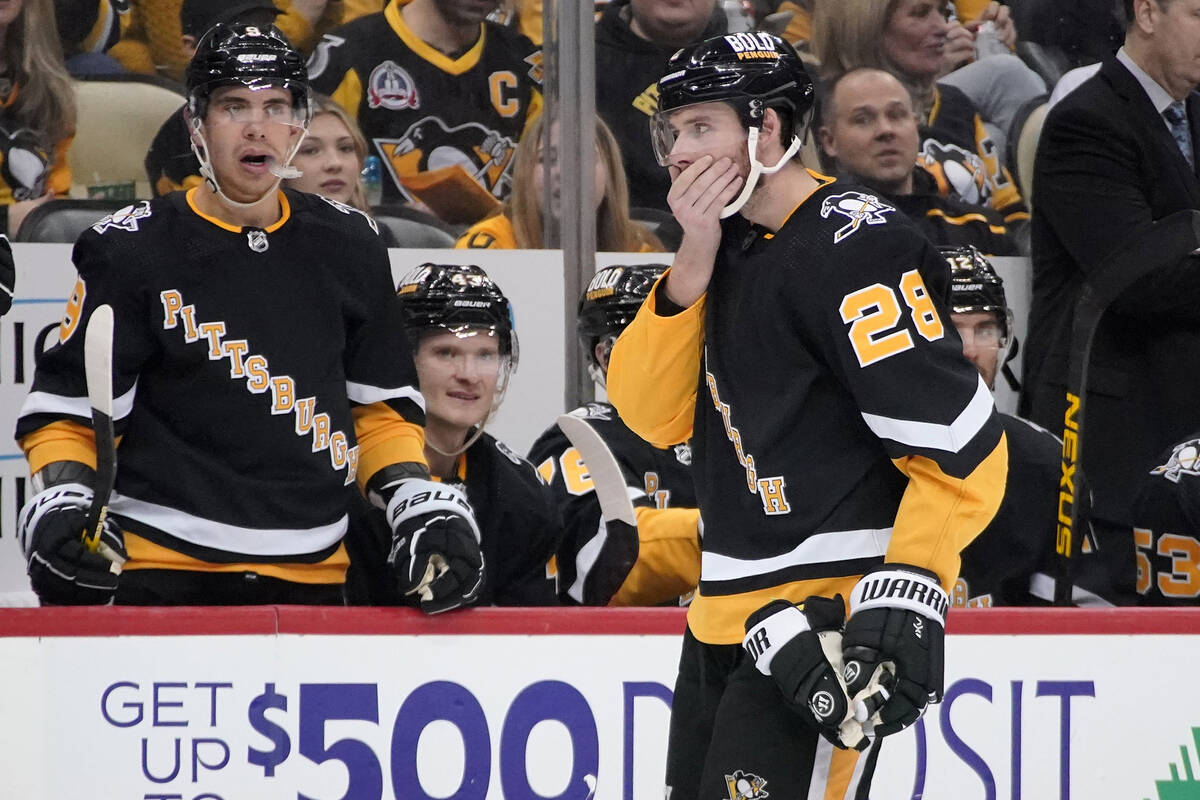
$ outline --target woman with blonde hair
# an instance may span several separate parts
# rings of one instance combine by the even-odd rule
[[[0,6],[0,149],[3,153],[3,162],[0,166],[0,231],[14,236],[25,216],[35,207],[57,195],[66,196],[72,182],[66,154],[74,134],[76,115],[73,86],[64,64],[52,0],[9,0]]]
[[[456,248],[487,249],[538,249],[542,247],[544,222],[542,214],[544,173],[544,159],[550,159],[550,204],[552,213],[558,217],[561,199],[557,151],[557,132],[552,125],[550,137],[545,137],[546,119],[544,115],[533,122],[522,137],[515,154],[513,170],[513,191],[502,211],[475,224],[457,241]],[[648,228],[629,218],[629,196],[624,169],[617,143],[608,127],[596,117],[596,153],[593,182],[596,222],[596,249],[605,252],[663,252],[665,247]]]
[[[301,177],[287,180],[284,185],[296,190],[325,196],[371,214],[361,174],[367,151],[367,143],[357,124],[340,105],[324,95],[313,95],[313,117],[305,137],[291,164],[302,172]]]

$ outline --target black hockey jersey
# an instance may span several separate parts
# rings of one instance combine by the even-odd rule
[[[464,486],[480,529],[485,573],[477,605],[532,606],[557,605],[554,579],[547,571],[562,534],[560,518],[552,496],[532,465],[486,432],[458,460],[458,483]],[[346,539],[352,561],[346,589],[351,604],[388,605],[411,605],[415,600],[401,596],[386,561],[391,545],[391,531],[382,512],[372,507],[360,495],[354,498],[351,528]]]
[[[16,432],[33,471],[60,459],[96,464],[83,366],[84,334],[91,313],[102,303],[114,309],[114,420],[120,443],[112,514],[124,528],[130,560],[124,569],[159,568],[232,571],[248,569],[275,577],[314,583],[341,583],[347,561],[340,543],[347,526],[345,491],[389,463],[423,461],[424,414],[408,343],[384,247],[370,220],[355,209],[311,195],[281,191],[282,219],[265,229],[235,227],[202,214],[193,203],[194,190],[132,205],[96,223],[81,236],[72,253],[79,275],[60,328],[60,340],[40,357],[31,392],[21,409]]]
[[[955,195],[940,195],[934,177],[922,167],[915,167],[913,193],[906,195],[885,195],[881,197],[910,218],[932,243],[941,246],[974,246],[986,255],[1001,256],[1019,256],[1018,248],[1001,215],[990,207],[967,203]]]
[[[1163,453],[1157,466],[1145,474],[1134,508],[1133,537],[1137,570],[1136,587],[1144,605],[1197,605],[1200,597],[1200,432]]]
[[[693,472],[704,528],[701,581],[689,613],[689,627],[700,641],[717,644],[740,643],[746,617],[774,597],[799,601],[812,594],[847,596],[858,575],[886,560],[931,569],[949,590],[959,571],[959,551],[991,521],[1003,494],[1007,462],[1004,436],[988,387],[965,357],[944,305],[950,278],[945,262],[904,216],[865,190],[814,174],[821,185],[791,214],[777,234],[752,226],[738,214],[728,220],[706,296],[673,317],[657,315],[657,288],[617,342],[608,374],[609,395],[629,427],[650,441],[662,443],[693,437]]]
[[[587,464],[556,423],[546,430],[530,449],[530,459],[552,489],[563,519],[564,536],[556,556],[559,598],[566,604],[603,605],[655,605],[678,600],[695,589],[699,576],[699,516],[690,472],[691,448],[687,443],[664,448],[651,446],[626,427],[610,404],[595,402],[571,412],[587,420],[604,441],[620,467],[638,520],[636,536],[627,531],[607,530]]]
[[[482,23],[477,44],[456,59],[443,54],[421,40],[406,24],[400,10],[407,0],[391,0],[383,12],[359,18],[323,36],[308,64],[314,90],[328,94],[356,118],[372,150],[378,154],[386,170],[384,201],[408,201],[414,198],[401,182],[425,172],[424,181],[435,182],[449,177],[438,170],[465,172],[497,200],[505,199],[510,191],[512,161],[517,143],[526,126],[541,110],[542,53],[526,38],[492,22]]]

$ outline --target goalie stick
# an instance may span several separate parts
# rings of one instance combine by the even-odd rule
[[[579,452],[591,478],[604,521],[620,521],[636,529],[637,520],[621,468],[608,446],[587,420],[567,413],[559,416],[555,422]],[[580,550],[579,555],[584,558],[597,556],[604,545],[603,526]],[[580,569],[567,594],[582,602],[586,572]]]
[[[112,379],[113,313],[110,305],[100,305],[93,311],[86,328],[84,344],[85,375],[92,418],[96,449],[96,474],[92,504],[87,515],[83,538],[85,545],[93,552],[98,552],[112,563],[111,571],[118,575],[125,560],[102,540],[100,534],[107,516],[109,503],[115,480],[116,452],[113,425],[113,384]]]
[[[1077,497],[1083,460],[1085,405],[1089,361],[1094,337],[1099,323],[1108,306],[1137,280],[1195,251],[1200,244],[1200,211],[1188,209],[1176,212],[1152,224],[1151,228],[1109,255],[1083,283],[1073,316],[1066,388],[1066,407],[1063,420],[1061,477],[1059,490],[1057,535],[1055,544],[1057,569],[1054,597],[1055,606],[1070,605],[1073,593],[1072,564],[1080,518],[1080,505]]]

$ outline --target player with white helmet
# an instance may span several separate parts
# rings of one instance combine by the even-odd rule
[[[812,84],[792,46],[768,33],[749,33],[711,38],[674,54],[661,81],[654,144],[673,179],[668,201],[684,232],[675,260],[614,346],[608,376],[608,394],[625,423],[647,441],[663,445],[691,438],[698,505],[704,521],[699,588],[689,610],[672,713],[667,772],[672,800],[703,800],[730,794],[729,779],[740,773],[763,797],[867,797],[880,738],[912,724],[942,694],[944,620],[962,549],[994,515],[1003,493],[1007,461],[1005,438],[988,388],[962,353],[945,305],[950,279],[947,263],[902,214],[866,189],[812,172],[793,156],[812,103]]]

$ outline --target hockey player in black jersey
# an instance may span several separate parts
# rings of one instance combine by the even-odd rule
[[[424,264],[402,279],[399,290],[426,408],[425,451],[435,481],[464,490],[473,507],[479,524],[487,573],[476,602],[485,605],[556,606],[555,587],[547,568],[561,537],[561,522],[550,492],[531,464],[483,430],[502,399],[510,376],[518,364],[519,347],[509,302],[494,282],[477,266]],[[380,515],[365,514],[355,521],[348,542],[351,547],[351,601],[387,606],[405,602],[389,570],[391,536]]]
[[[1043,605],[1054,600],[1055,544],[1062,443],[1055,435],[1020,417],[998,414],[1008,442],[1009,472],[1003,500],[992,522],[961,552],[962,566],[950,597],[953,606],[1010,606]],[[993,388],[1000,367],[1013,346],[1013,315],[1007,304],[1002,280],[990,262],[972,246],[939,248],[951,268],[950,317],[963,343],[963,354],[976,366],[989,388]],[[1092,548],[1089,541],[1076,572],[1073,593],[1076,605],[1103,606],[1111,604],[1082,586],[1097,583],[1088,579]]]
[[[564,603],[590,605],[654,605],[678,600],[694,591],[699,575],[699,518],[690,471],[691,448],[686,442],[664,447],[651,446],[627,428],[609,402],[591,402],[570,413],[586,421],[599,436],[619,466],[628,496],[633,498],[637,523],[636,527],[603,514],[592,474],[580,453],[556,423],[546,430],[530,449],[530,458],[552,489],[563,518],[564,536],[556,557],[559,597]],[[603,385],[613,342],[636,313],[651,287],[666,268],[662,265],[617,265],[598,270],[579,300],[576,334],[586,353],[592,378]]]
[[[866,190],[808,171],[796,159],[812,102],[812,83],[791,46],[768,33],[746,33],[713,38],[675,54],[659,84],[660,109],[652,128],[656,151],[673,178],[668,200],[685,234],[675,260],[614,347],[608,378],[609,397],[632,430],[655,444],[693,439],[693,471],[704,528],[699,589],[690,607],[673,708],[667,770],[672,800],[724,797],[738,776],[773,797],[866,797],[880,738],[913,723],[943,693],[943,625],[962,550],[986,525],[1000,504],[1007,466],[1006,443],[990,392],[963,352],[945,306],[951,277],[945,261],[899,212]]]
[[[17,527],[35,592],[50,603],[195,604],[264,603],[341,603],[348,558],[342,539],[347,528],[346,492],[356,484],[387,512],[396,579],[431,613],[470,603],[478,592],[483,569],[478,530],[462,491],[430,481],[423,451],[424,410],[384,246],[370,220],[352,208],[322,198],[278,189],[309,118],[309,92],[303,60],[275,28],[216,25],[203,38],[187,73],[189,125],[206,185],[129,207],[98,222],[81,236],[72,253],[79,275],[55,343],[40,359],[31,391],[20,413],[15,434],[29,461],[35,492],[22,509]],[[83,368],[85,332],[94,311],[104,303],[114,309],[113,387],[119,468],[102,539],[117,557],[112,566],[79,539],[91,498],[96,456]]]
[[[1200,431],[1174,445],[1160,456],[1159,463],[1144,476],[1133,510],[1134,525],[1132,531],[1137,574],[1136,587],[1142,604],[1154,606],[1196,606],[1200,597]]]

